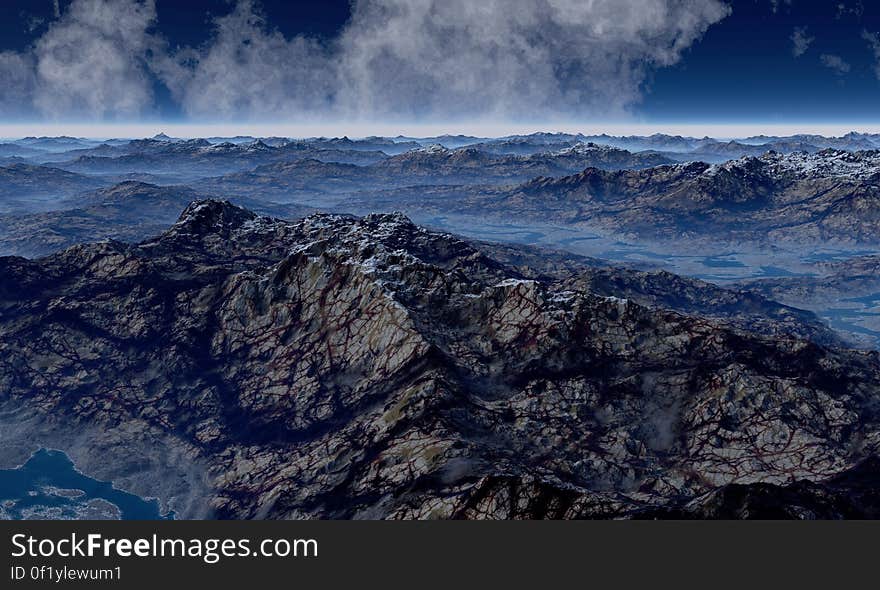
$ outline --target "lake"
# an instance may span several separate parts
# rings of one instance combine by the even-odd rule
[[[142,520],[173,519],[174,513],[162,514],[157,499],[148,500],[115,488],[112,483],[93,479],[79,472],[69,457],[61,451],[41,449],[32,455],[26,463],[14,469],[0,470],[0,519],[13,520]]]

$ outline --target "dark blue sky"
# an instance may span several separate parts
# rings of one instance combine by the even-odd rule
[[[880,121],[880,83],[875,72],[875,56],[862,32],[880,32],[880,2],[852,0],[814,2],[799,0],[733,0],[731,16],[711,27],[704,37],[686,52],[683,61],[672,67],[655,71],[646,84],[644,98],[635,111],[649,121],[757,121],[761,122],[808,121]],[[267,19],[288,37],[301,33],[330,39],[345,24],[350,12],[349,0],[262,0]],[[157,0],[159,31],[173,45],[198,45],[210,39],[210,15],[226,14],[233,7],[228,0]],[[0,19],[0,50],[23,50],[44,32],[54,13],[53,0],[2,0]],[[802,55],[794,56],[791,36],[796,27],[806,27],[806,36],[814,39]],[[170,115],[175,108],[166,93],[159,92],[161,110]],[[62,9],[71,1],[60,0]]]
[[[344,25],[350,14],[350,0],[261,0],[260,4],[269,21],[288,36],[303,34],[318,36],[332,36]],[[159,29],[173,45],[197,45],[208,40],[211,32],[210,19],[212,15],[221,15],[231,11],[234,3],[229,0],[157,0]],[[22,49],[44,31],[54,12],[53,0],[2,0],[0,10],[0,49]],[[28,30],[35,18],[44,20],[44,24],[32,30]],[[59,0],[59,8],[63,9],[70,4],[71,0]]]
[[[880,3],[843,1],[843,12],[839,13],[839,2],[792,0],[790,5],[780,0],[776,13],[768,0],[744,0],[733,3],[733,14],[710,29],[678,65],[657,72],[649,88],[641,110],[653,118],[712,120],[873,120],[880,120],[880,82],[875,73],[875,57],[861,33],[880,31]],[[807,36],[815,39],[801,57],[793,56],[791,35],[796,27],[806,27]],[[822,64],[822,54],[838,56],[850,66],[850,72],[841,74]]]

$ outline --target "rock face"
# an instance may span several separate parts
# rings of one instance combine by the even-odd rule
[[[24,405],[72,429],[96,427],[123,449],[135,435],[171,441],[180,453],[207,464],[213,515],[231,518],[585,518],[729,515],[706,507],[743,489],[760,489],[784,506],[792,485],[808,491],[834,489],[839,504],[851,499],[839,480],[875,455],[880,439],[880,361],[877,354],[837,349],[812,317],[759,299],[660,274],[628,273],[527,251],[474,244],[419,228],[400,215],[342,216],[314,215],[294,223],[259,216],[221,201],[199,201],[189,206],[175,225],[158,237],[133,246],[115,242],[78,246],[41,260],[0,258],[0,395],[5,404]]]

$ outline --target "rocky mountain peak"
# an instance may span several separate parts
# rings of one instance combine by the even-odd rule
[[[570,147],[564,148],[556,152],[556,155],[564,156],[569,155],[590,155],[598,153],[616,153],[625,154],[630,153],[625,150],[605,145],[600,145],[593,142],[584,142],[582,141],[575,144]]]
[[[711,177],[713,182],[723,182],[723,179],[742,182],[763,181],[769,180],[767,172],[769,165],[767,160],[752,156],[743,156],[745,157],[719,164],[712,165],[708,167],[703,171],[701,181]]]
[[[257,215],[250,211],[234,205],[228,201],[210,199],[194,201],[184,210],[171,230],[178,234],[189,233],[198,235],[217,232],[227,232],[241,227],[245,224],[256,219]]]
[[[256,215],[225,201],[200,200],[189,205],[172,228],[155,240],[131,247],[113,243],[76,247],[41,260],[0,259],[0,355],[0,383],[11,400],[51,415],[66,428],[101,431],[103,447],[130,458],[139,436],[172,449],[177,461],[204,474],[204,505],[221,517],[473,518],[634,516],[687,506],[730,485],[821,483],[841,474],[880,447],[880,417],[876,408],[880,371],[876,357],[823,347],[810,338],[817,331],[791,310],[684,278],[578,265],[552,267],[553,255],[476,243],[416,226],[402,214],[313,215],[294,223]],[[49,357],[58,368],[50,373],[38,370]]]
[[[248,150],[253,151],[271,151],[273,148],[261,140],[256,140],[246,146]]]
[[[306,243],[309,251],[331,254],[342,263],[356,265],[370,274],[387,278],[394,274],[400,287],[407,283],[406,289],[419,290],[424,288],[419,279],[420,273],[433,266],[435,272],[452,272],[467,269],[467,279],[488,279],[500,277],[501,266],[478,252],[470,243],[450,234],[430,231],[415,224],[404,213],[371,214],[361,218],[337,215],[316,214],[290,226],[300,243]],[[519,276],[510,271],[510,276]]]
[[[431,144],[421,148],[417,148],[410,151],[409,153],[414,154],[426,154],[437,155],[446,154],[450,152],[447,148],[440,144]]]

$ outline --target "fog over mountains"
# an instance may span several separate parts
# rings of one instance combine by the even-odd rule
[[[184,517],[281,518],[438,518],[877,517],[880,505],[869,485],[878,475],[880,364],[880,135],[707,138],[540,133],[498,138],[457,136],[340,138],[224,137],[91,140],[71,137],[29,137],[0,144],[0,413],[6,462],[20,463],[36,446],[63,449],[84,473],[111,481]]]

